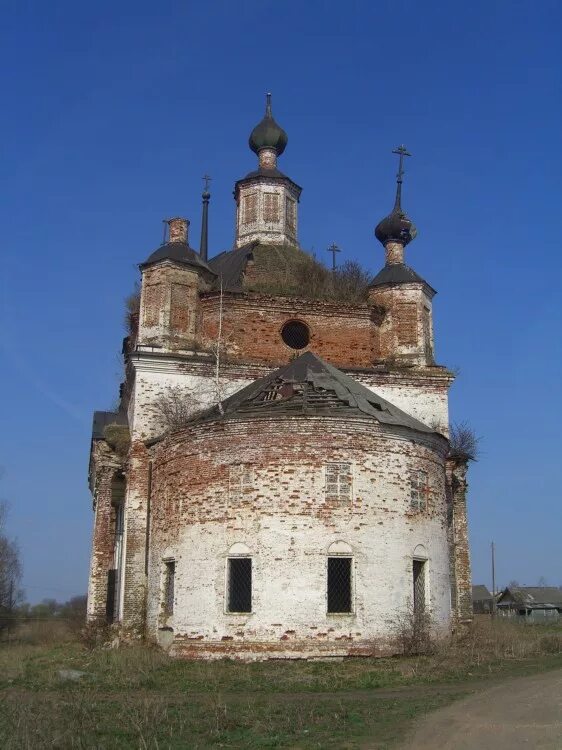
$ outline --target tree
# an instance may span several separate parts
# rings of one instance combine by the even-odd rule
[[[6,521],[8,509],[6,502],[0,500],[0,630],[8,625],[15,615],[16,606],[22,600],[22,592],[19,586],[21,580],[22,572],[19,549],[16,542],[8,538],[6,531]]]

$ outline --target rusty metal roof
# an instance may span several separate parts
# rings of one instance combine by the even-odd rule
[[[223,415],[217,406],[194,418],[194,422],[244,417],[318,415],[334,416],[343,415],[368,416],[383,424],[404,427],[424,433],[434,433],[432,429],[376,394],[355,380],[321,359],[312,352],[306,352],[295,360],[242,389],[222,402]]]

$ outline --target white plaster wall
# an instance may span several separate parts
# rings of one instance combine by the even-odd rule
[[[430,613],[440,629],[449,627],[451,612],[444,470],[441,458],[430,451],[410,451],[408,440],[388,441],[387,449],[375,455],[345,450],[353,462],[353,504],[321,512],[325,490],[325,456],[318,452],[316,465],[311,466],[309,454],[299,461],[299,450],[292,450],[286,468],[281,470],[273,464],[255,465],[252,494],[242,506],[234,508],[229,501],[227,489],[211,479],[198,500],[204,509],[211,508],[214,519],[184,524],[180,516],[195,500],[188,491],[178,498],[171,488],[165,502],[178,504],[180,521],[176,539],[166,541],[156,532],[152,537],[149,576],[148,617],[149,632],[157,638],[161,600],[162,558],[172,557],[176,560],[175,613],[167,623],[177,635],[204,642],[243,641],[247,643],[281,642],[284,636],[292,640],[318,642],[349,638],[356,642],[373,640],[385,644],[395,632],[397,616],[406,611],[413,592],[412,561],[417,547],[427,550],[426,597]],[[349,544],[354,552],[354,611],[352,615],[326,614],[327,549],[338,540]],[[251,614],[230,614],[226,612],[226,559],[233,544],[244,544],[251,550],[253,563],[253,610]],[[411,469],[426,468],[430,476],[430,499],[426,513],[411,513],[408,478]],[[215,450],[209,437],[208,448],[214,462],[252,461],[252,447],[239,454],[233,434],[232,455]],[[259,446],[255,446],[254,461],[259,461]],[[308,513],[302,508],[317,506]]]

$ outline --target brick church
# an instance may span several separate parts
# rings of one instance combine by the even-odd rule
[[[187,218],[169,219],[166,241],[140,264],[140,298],[132,303],[129,335],[124,342],[125,377],[118,411],[94,413],[89,476],[95,512],[88,594],[89,621],[108,623],[123,637],[145,637],[180,657],[257,659],[389,654],[395,649],[397,623],[410,616],[427,618],[436,631],[447,632],[471,617],[471,586],[466,513],[466,456],[453,450],[449,438],[448,392],[454,374],[435,362],[432,319],[435,290],[405,262],[405,248],[416,237],[415,227],[402,208],[403,147],[398,148],[399,163],[394,208],[374,229],[384,252],[384,266],[363,284],[359,274],[328,270],[299,247],[298,224],[301,188],[277,166],[288,137],[273,117],[268,94],[265,115],[250,134],[249,147],[257,156],[257,167],[235,183],[236,231],[232,249],[209,258],[207,225],[210,194],[205,187],[199,251],[192,248]]]

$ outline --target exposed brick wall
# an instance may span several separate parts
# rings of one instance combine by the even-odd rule
[[[223,338],[228,360],[250,363],[261,363],[279,366],[290,361],[297,353],[283,342],[280,330],[288,320],[297,319],[305,323],[310,329],[310,342],[307,348],[338,367],[369,367],[375,357],[375,339],[372,309],[367,306],[338,305],[319,301],[257,296],[223,295]],[[201,300],[202,318],[202,335],[204,343],[216,340],[219,317],[219,301],[217,295],[207,295]]]
[[[396,285],[388,285],[372,288],[370,292],[370,303],[383,309],[385,314],[378,331],[378,350],[375,356],[379,359],[425,366],[433,364],[433,350],[432,300],[422,283],[404,283]]]
[[[451,594],[455,619],[458,623],[466,622],[472,619],[472,583],[470,559],[466,502],[468,485],[466,480],[467,468],[467,461],[451,458],[446,461],[446,479],[449,508],[449,531]]]
[[[127,487],[125,513],[124,565],[122,601],[122,621],[124,630],[134,635],[143,635],[145,627],[146,597],[146,566],[147,524],[150,486],[149,455],[146,447],[143,442],[133,441],[130,448],[127,477]]]
[[[169,262],[163,262],[144,269],[141,296],[141,307],[138,345],[157,347],[173,351],[178,350],[188,350],[194,347],[198,334],[199,293],[209,287],[196,269]]]
[[[429,437],[413,443],[411,433],[380,428],[371,420],[348,420],[311,417],[201,425],[153,447],[147,634],[156,639],[161,621],[163,559],[176,559],[176,613],[168,624],[174,626],[174,652],[186,656],[235,656],[258,659],[268,655],[297,656],[384,653],[392,651],[393,623],[397,614],[405,610],[412,595],[412,558],[428,556],[427,598],[438,628],[447,629],[450,621],[449,556],[444,466],[446,441]],[[346,542],[354,552],[354,613],[349,615],[326,615],[326,556],[333,542]],[[225,614],[225,574],[228,552],[234,544],[242,544],[251,550],[254,571],[253,612],[249,615]],[[353,474],[352,500],[344,503],[325,499],[325,465],[327,461],[351,462]],[[427,510],[415,513],[410,506],[410,474],[422,467],[429,475]],[[250,466],[252,481],[240,492],[231,492],[231,467]]]
[[[104,441],[95,441],[92,447],[92,468],[94,476],[93,482],[94,520],[94,525],[88,589],[88,620],[100,622],[105,620],[106,616],[108,581],[108,571],[113,568],[113,559],[115,536],[115,509],[112,504],[113,497],[112,486],[115,477],[120,473],[121,463]]]

